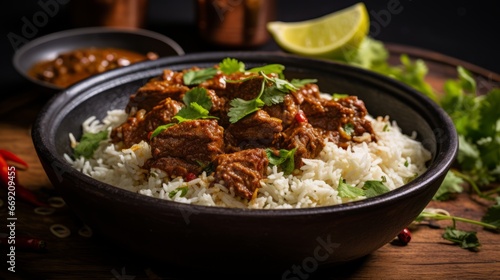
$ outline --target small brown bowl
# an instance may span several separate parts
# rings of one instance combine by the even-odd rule
[[[59,54],[79,49],[94,47],[97,48],[119,48],[143,54],[150,52],[154,52],[160,57],[183,55],[184,51],[175,41],[161,34],[147,30],[141,29],[137,29],[102,27],[91,27],[85,28],[72,29],[54,33],[34,39],[17,50],[13,57],[13,64],[15,69],[24,77],[29,81],[37,85],[48,89],[52,92],[65,89],[54,84],[39,80],[28,74],[31,67],[39,62],[55,59]]]

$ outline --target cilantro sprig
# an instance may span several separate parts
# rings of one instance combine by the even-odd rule
[[[79,143],[75,146],[74,151],[74,155],[77,159],[82,156],[87,159],[92,157],[94,153],[99,146],[100,142],[106,140],[108,137],[108,130],[104,130],[96,133],[85,132],[82,136]]]
[[[338,187],[337,189],[339,193],[337,194],[342,198],[349,198],[366,197],[368,198],[377,196],[385,193],[391,190],[384,184],[386,182],[386,178],[382,176],[382,180],[378,181],[379,180],[368,180],[364,182],[362,188],[357,187],[346,183],[345,179],[341,178],[340,177]]]
[[[268,148],[265,151],[268,158],[270,164],[272,165],[281,167],[285,175],[291,174],[295,168],[294,159],[295,152],[297,148],[291,149],[292,150],[281,149],[278,151],[278,155],[276,155],[272,149]]]
[[[231,100],[230,105],[231,107],[228,113],[230,123],[235,123],[244,117],[260,109],[265,105],[269,106],[283,102],[285,94],[293,90],[297,90],[297,88],[289,82],[283,79],[275,77],[269,77],[263,72],[258,73],[264,78],[262,82],[261,90],[256,98],[249,100],[245,100],[238,98]]]
[[[155,137],[170,127],[179,123],[190,120],[203,119],[217,119],[217,117],[209,115],[209,111],[213,105],[211,100],[205,88],[197,87],[186,92],[183,98],[183,101],[186,106],[181,109],[173,118],[173,119],[177,120],[177,123],[170,123],[163,125],[157,127],[151,134],[150,139]]]

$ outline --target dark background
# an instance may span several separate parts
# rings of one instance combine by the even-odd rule
[[[500,58],[498,41],[500,33],[499,5],[493,1],[467,1],[463,0],[457,1],[380,0],[365,1],[373,25],[377,24],[381,27],[378,31],[372,28],[370,35],[377,39],[387,42],[409,45],[442,53],[466,61],[500,74]],[[70,11],[71,2],[76,0],[18,0],[16,1],[5,1],[1,10],[2,30],[0,42],[1,68],[1,82],[4,89],[24,84],[22,77],[16,73],[12,65],[12,57],[15,51],[6,34],[12,32],[21,35],[24,17],[31,20],[34,14],[42,9],[37,2],[57,1],[69,3],[60,5],[60,11],[49,19],[48,23],[37,31],[35,38],[57,31],[73,28]],[[219,50],[201,41],[196,28],[196,0],[149,0],[145,29],[149,29],[165,35],[177,41],[186,53]],[[360,1],[340,0],[333,1],[307,0],[277,0],[277,20],[286,21],[299,21],[318,17],[352,5]],[[388,4],[397,1],[402,8],[400,13],[394,14],[384,22],[376,22],[376,15],[387,9]],[[280,50],[271,38],[268,43],[255,50]]]

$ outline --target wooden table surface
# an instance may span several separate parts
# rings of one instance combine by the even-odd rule
[[[15,258],[15,273],[8,271],[6,262],[8,251],[6,247],[2,247],[0,278],[11,279],[179,279],[178,275],[170,272],[169,264],[159,264],[148,260],[138,259],[127,252],[125,248],[117,248],[102,242],[97,236],[87,237],[82,236],[77,232],[84,226],[66,205],[57,209],[50,215],[39,215],[34,212],[34,207],[18,199],[16,203],[16,237],[27,237],[43,239],[47,242],[46,250],[41,252],[25,251],[17,248]],[[389,243],[366,257],[343,266],[320,270],[313,273],[309,279],[335,279],[339,278],[362,279],[449,279],[453,278],[476,279],[500,279],[500,234],[458,222],[459,229],[477,231],[477,235],[482,245],[478,252],[472,252],[453,245],[441,237],[444,227],[452,223],[448,221],[434,222],[434,226],[420,225],[412,228],[412,241],[406,246],[401,246],[396,243]],[[25,85],[17,92],[12,92],[9,98],[2,100],[0,104],[0,148],[12,151],[28,162],[30,168],[18,173],[18,182],[46,199],[58,195],[47,178],[36,155],[30,135],[30,128],[40,109],[52,96]],[[446,202],[431,202],[427,207],[442,208],[454,215],[479,220],[484,214],[490,204],[465,192],[454,200]],[[445,79],[456,76],[453,64],[462,63],[437,54],[413,50],[416,55],[425,57],[430,70],[429,80],[435,88],[440,89]],[[500,79],[498,75],[470,66],[478,75],[480,90],[486,90],[497,85]],[[2,188],[0,195],[3,203],[0,209],[1,233],[7,233],[7,192]],[[65,238],[59,238],[52,234],[49,228],[55,224],[62,224],[71,230],[71,235]],[[392,46],[392,60],[397,59],[399,51],[409,53],[408,47]],[[240,279],[240,276],[228,276],[232,279]],[[218,278],[222,275],[210,275]],[[263,275],[259,279],[268,279]]]

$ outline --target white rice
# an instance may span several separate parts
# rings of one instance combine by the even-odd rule
[[[91,159],[80,158],[74,159],[65,154],[66,160],[83,173],[96,179],[127,190],[162,199],[198,205],[262,209],[289,208],[300,208],[333,205],[364,198],[349,199],[340,197],[337,190],[339,179],[343,178],[349,184],[361,188],[366,180],[385,180],[385,185],[392,190],[404,185],[407,181],[426,170],[425,163],[431,158],[431,154],[415,139],[416,135],[407,136],[402,133],[395,121],[390,122],[388,117],[375,119],[368,117],[379,140],[375,142],[354,144],[346,149],[337,147],[334,143],[328,142],[317,159],[303,159],[305,165],[293,175],[285,175],[275,167],[269,165],[266,179],[261,180],[261,186],[256,197],[249,202],[236,196],[229,189],[218,183],[211,184],[215,178],[204,173],[194,180],[186,182],[181,178],[168,178],[162,170],[146,170],[141,168],[145,161],[151,157],[151,150],[149,144],[142,142],[127,149],[117,150],[113,144],[103,140]],[[103,130],[110,130],[126,121],[127,115],[123,110],[113,110],[100,122],[93,116],[83,123],[83,132],[97,133]],[[70,134],[70,140],[73,147],[77,144],[74,136]],[[185,196],[178,188],[187,188]]]

